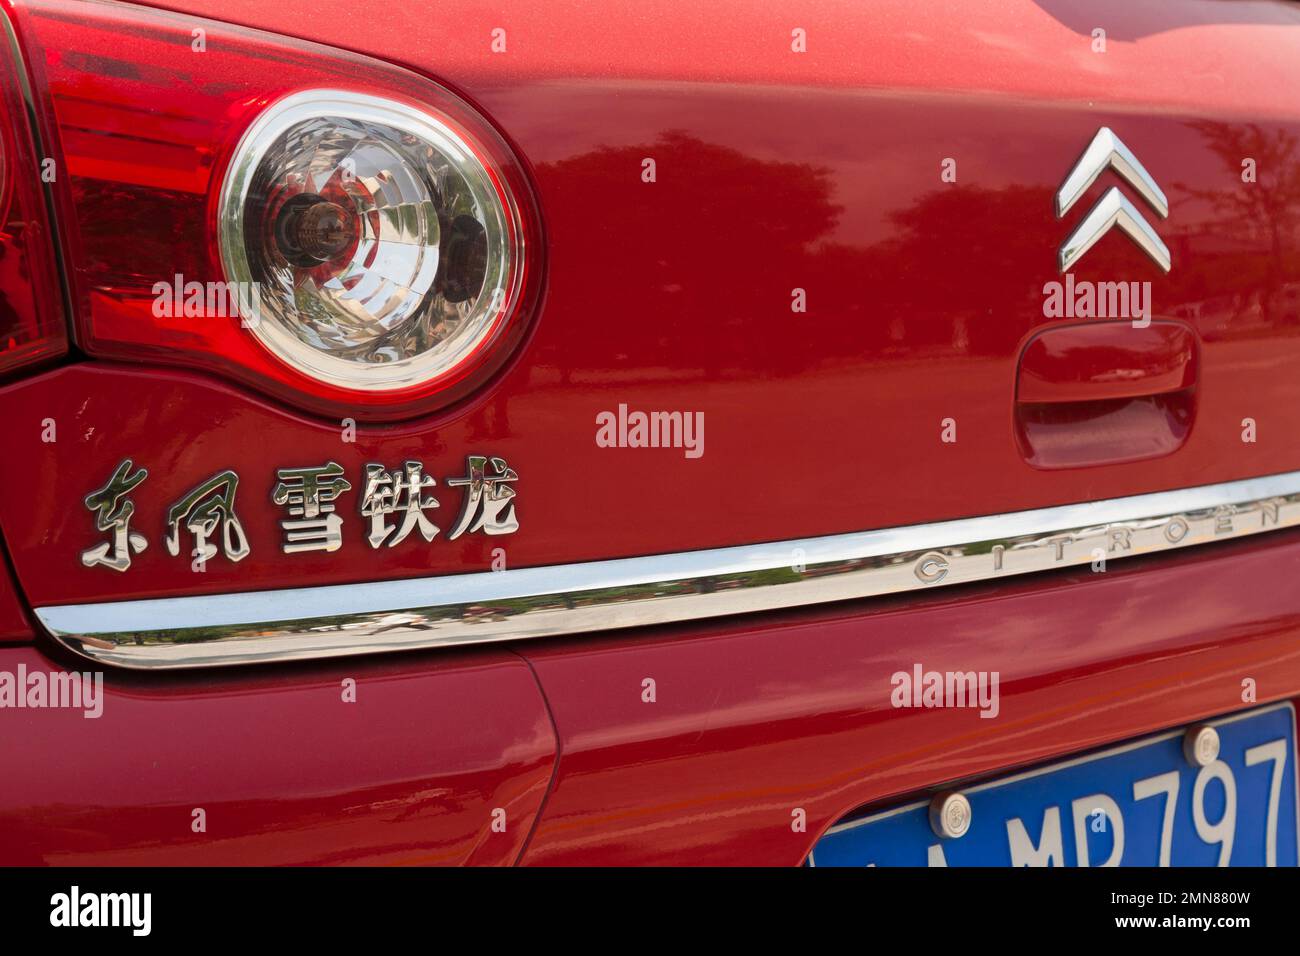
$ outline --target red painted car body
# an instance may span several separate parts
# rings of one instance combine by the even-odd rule
[[[38,635],[24,608],[487,571],[496,541],[475,536],[425,547],[283,556],[270,491],[278,466],[339,460],[350,475],[367,462],[419,457],[437,474],[455,473],[466,453],[487,448],[519,471],[520,532],[506,542],[511,567],[542,566],[799,538],[1024,510],[1300,470],[1300,83],[1300,8],[1295,4],[1081,2],[819,3],[797,14],[733,4],[666,3],[652,16],[581,4],[487,8],[472,2],[389,4],[374,16],[305,0],[174,0],[169,30],[205,23],[216,60],[225,23],[360,54],[436,81],[474,105],[508,143],[537,205],[546,249],[529,320],[505,362],[444,408],[357,426],[355,443],[340,445],[338,416],[184,355],[79,341],[72,358],[0,382],[0,525],[14,577],[0,576],[0,669],[75,666]],[[1254,540],[1123,562],[1105,575],[1060,571],[1016,582],[590,637],[176,677],[107,674],[104,717],[5,713],[0,755],[24,775],[0,793],[0,863],[247,863],[799,864],[823,830],[851,811],[1241,708],[1241,679],[1257,679],[1260,702],[1300,696],[1300,536],[1284,530]],[[1171,193],[1165,236],[1178,266],[1165,276],[1120,235],[1106,237],[1076,275],[1150,282],[1157,315],[1196,355],[1153,344],[1146,371],[1176,381],[1181,426],[1155,454],[1133,451],[1110,417],[1068,408],[1029,412],[1016,396],[1026,346],[1067,321],[1043,317],[1042,294],[1064,232],[1051,196],[1098,126],[1113,127]],[[204,215],[182,216],[166,242],[153,218],[86,227],[95,191],[123,176],[111,162],[125,133],[73,140],[74,118],[128,95],[134,36],[98,46],[145,7],[5,0],[43,100],[44,130],[68,155],[59,208],[70,258],[99,264],[136,231],[163,258],[169,246],[211,248]],[[128,454],[152,473],[137,521],[161,527],[165,505],[202,477],[229,467],[254,489],[240,501],[252,553],[199,574],[154,546],[123,576],[74,560],[97,536],[81,501]],[[892,711],[887,675],[912,663],[1003,672],[1003,720],[983,723],[972,711]],[[595,415],[619,405],[703,411],[707,452],[604,450],[593,441]],[[1076,420],[1105,433],[1064,461],[1034,450],[1034,427]],[[194,209],[206,209],[237,122],[175,188]],[[1241,157],[1257,156],[1266,193],[1241,199]],[[207,70],[179,53],[151,83]],[[113,297],[89,268],[80,274],[87,299]],[[139,138],[166,125],[141,101]],[[343,679],[357,681],[357,710],[337,706]],[[192,809],[207,809],[206,840],[190,831]],[[1146,412],[1116,389],[1116,415]],[[807,30],[807,54],[790,51],[791,28]],[[807,831],[791,831],[794,807],[807,809]],[[645,677],[659,688],[653,708],[640,697]],[[791,312],[792,290],[806,290],[807,312]],[[643,157],[657,160],[655,183],[640,178]],[[1241,442],[1245,418],[1257,422],[1259,441]],[[1097,25],[1110,37],[1104,55],[1091,48]],[[507,32],[507,53],[491,52],[495,28]],[[939,441],[950,417],[960,440]],[[1086,380],[1088,357],[1066,367]]]

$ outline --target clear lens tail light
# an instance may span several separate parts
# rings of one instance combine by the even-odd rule
[[[504,140],[479,113],[450,91],[409,71],[343,51],[141,7],[67,0],[14,0],[20,32],[29,46],[36,86],[49,92],[45,120],[60,142],[66,178],[60,191],[73,283],[78,344],[93,356],[186,365],[236,378],[310,410],[386,421],[429,412],[465,397],[502,367],[524,335],[538,299],[540,224],[526,175]]]
[[[497,190],[487,169],[457,131],[437,117],[394,100],[335,90],[310,90],[291,95],[267,108],[243,137],[224,179],[218,215],[224,271],[250,293],[241,304],[245,323],[269,351],[316,380],[354,389],[389,393],[436,381],[454,372],[497,335],[521,253],[519,224],[510,195]]]
[[[42,169],[27,110],[27,87],[21,65],[21,53],[4,8],[0,5],[0,379],[15,369],[64,355],[68,348],[60,287],[43,191]]]

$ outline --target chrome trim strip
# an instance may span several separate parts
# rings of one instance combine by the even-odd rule
[[[791,541],[576,564],[345,585],[37,608],[38,619],[60,643],[102,664],[141,669],[189,668],[340,656],[594,632],[817,604],[966,583],[1191,546],[1300,525],[1300,471],[1259,478],[1059,507]]]

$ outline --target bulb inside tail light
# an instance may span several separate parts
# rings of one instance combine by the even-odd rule
[[[510,200],[460,133],[434,115],[395,101],[337,89],[297,92],[271,106],[250,126],[234,154],[221,192],[219,212],[220,248],[226,274],[249,293],[240,300],[251,333],[276,356],[319,381],[361,390],[398,390],[439,380],[492,340],[502,320],[514,263],[520,256],[520,227]]]
[[[19,49],[4,9],[0,8],[0,377],[14,369],[62,355],[67,351],[67,339],[58,277],[41,187],[41,172],[25,106],[24,85]]]
[[[58,0],[2,0],[12,5],[37,89],[45,92],[42,114],[61,150],[56,198],[66,236],[78,345],[92,357],[184,365],[252,385],[290,404],[329,415],[388,422],[438,410],[467,397],[502,368],[526,335],[541,295],[541,223],[530,182],[507,143],[481,114],[445,87],[407,70],[347,51],[132,4]]]

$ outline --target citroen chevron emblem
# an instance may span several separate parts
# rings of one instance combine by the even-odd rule
[[[1137,158],[1108,127],[1102,127],[1068,175],[1055,199],[1057,219],[1062,218],[1103,172],[1112,167],[1163,219],[1168,216],[1168,202],[1166,196]],[[1059,271],[1064,274],[1113,227],[1118,226],[1167,274],[1172,267],[1168,248],[1137,208],[1115,187],[1110,187],[1064,242],[1058,253]]]

